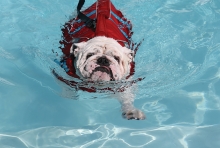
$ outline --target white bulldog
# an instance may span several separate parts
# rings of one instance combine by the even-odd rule
[[[94,82],[113,81],[125,80],[130,73],[130,68],[131,68],[130,64],[133,60],[134,55],[133,51],[125,47],[123,47],[115,40],[111,38],[108,38],[104,36],[97,36],[86,42],[74,43],[70,51],[75,57],[75,61],[74,62],[76,70],[77,75],[81,77],[81,79]],[[133,106],[134,96],[129,88],[125,91],[114,95],[118,98],[122,105],[123,117],[127,119],[133,119],[140,120],[145,119],[144,113],[137,109]]]
[[[83,78],[88,80],[95,81],[115,81],[125,79],[125,77],[129,75],[130,71],[130,64],[133,60],[133,51],[125,47],[122,47],[116,40],[102,36],[100,37],[96,37],[86,42],[77,43],[73,44],[77,47],[73,52],[73,45],[70,52],[74,54],[75,58],[76,56],[75,66],[77,69],[77,74]]]

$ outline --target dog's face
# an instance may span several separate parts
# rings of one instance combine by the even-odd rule
[[[71,47],[71,50],[76,58],[75,63],[76,71],[78,75],[85,79],[93,81],[111,81],[124,79],[130,72],[130,63],[132,62],[133,58],[133,51],[125,47],[123,47],[115,40],[111,38],[103,37],[96,37],[86,42],[83,42],[74,44],[77,48],[73,51]]]

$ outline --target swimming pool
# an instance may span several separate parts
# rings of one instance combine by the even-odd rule
[[[146,77],[143,81],[137,83],[138,88],[136,94],[135,106],[143,110],[147,116],[147,120],[139,121],[129,121],[121,118],[120,105],[115,99],[110,99],[108,95],[103,93],[93,94],[82,92],[75,93],[72,89],[56,80],[50,71],[53,67],[63,75],[66,75],[64,71],[53,60],[61,55],[59,48],[61,36],[61,28],[75,9],[78,1],[68,0],[64,1],[60,0],[53,1],[35,0],[23,0],[17,1],[9,0],[0,2],[1,7],[0,12],[0,64],[0,148],[68,148],[73,147],[92,148],[103,147],[124,148],[129,147],[160,148],[220,148],[220,68],[220,2],[216,0],[135,0],[130,1],[124,0],[112,0],[115,6],[121,10],[133,23],[133,41],[138,42],[144,39],[136,56],[136,72],[133,78]],[[85,7],[92,4],[95,0],[86,0]]]

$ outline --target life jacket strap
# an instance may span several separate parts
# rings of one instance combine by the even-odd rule
[[[78,18],[82,20],[81,21],[85,23],[86,26],[94,30],[95,30],[96,26],[96,21],[90,18],[81,12],[80,11],[85,2],[85,0],[79,0],[77,7]]]

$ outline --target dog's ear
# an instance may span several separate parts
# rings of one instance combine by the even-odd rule
[[[134,51],[125,47],[123,47],[124,49],[124,51],[128,58],[129,58],[129,62],[135,61],[134,60]]]
[[[70,53],[73,53],[75,57],[78,55],[79,51],[80,51],[85,47],[86,43],[87,42],[82,42],[78,43],[75,43],[71,46]]]

